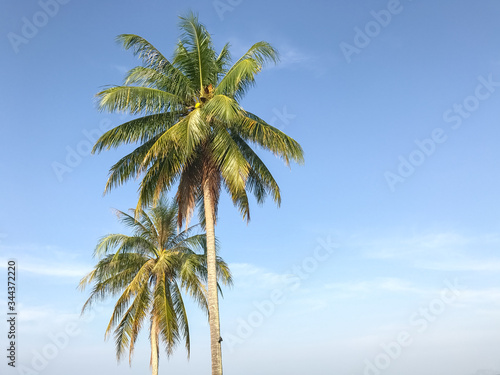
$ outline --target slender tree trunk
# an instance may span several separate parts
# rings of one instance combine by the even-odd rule
[[[158,333],[159,329],[158,320],[156,317],[151,318],[153,319],[151,329],[151,357],[150,364],[152,371],[152,375],[158,375],[159,357]]]
[[[220,327],[218,297],[216,263],[215,238],[215,223],[214,202],[209,185],[209,182],[205,181],[203,187],[205,214],[207,245],[207,261],[208,291],[209,322],[210,328],[211,349],[212,371],[212,375],[222,375],[222,358],[220,338]]]

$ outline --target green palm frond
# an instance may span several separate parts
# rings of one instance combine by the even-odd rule
[[[238,135],[232,134],[233,139],[237,144],[245,158],[251,166],[246,186],[249,191],[254,193],[258,203],[263,203],[265,198],[269,193],[278,206],[282,203],[281,202],[280,190],[278,185],[271,173],[263,162],[247,143],[240,137]]]
[[[219,77],[225,74],[226,74],[229,65],[231,61],[231,56],[229,48],[230,48],[230,44],[226,43],[220,52],[217,58],[215,64],[216,62],[217,69],[216,76],[214,80],[215,82],[219,82],[220,81]]]
[[[141,254],[121,254],[117,257],[113,254],[108,255],[99,261],[94,270],[92,271],[81,280],[79,287],[82,291],[88,285],[94,283],[93,289],[89,298],[82,309],[82,313],[92,305],[96,301],[102,300],[111,295],[112,296],[121,292],[127,287],[144,264],[149,259]]]
[[[123,315],[125,310],[130,303],[130,300],[134,298],[134,296],[138,295],[141,290],[148,287],[149,280],[151,271],[154,266],[154,260],[150,259],[143,266],[135,276],[132,281],[128,284],[120,297],[116,303],[113,311],[112,316],[109,322],[106,330],[105,335],[107,337],[111,331],[116,325],[118,321]]]
[[[249,88],[255,83],[255,75],[260,72],[267,62],[273,62],[276,64],[279,60],[278,52],[267,42],[260,42],[253,45],[228,71],[218,85],[215,94],[224,94],[239,99],[241,99]]]
[[[156,137],[178,121],[179,115],[168,112],[166,113],[155,114],[135,119],[118,126],[104,133],[97,141],[92,150],[93,153],[99,153],[104,149],[109,150],[125,144],[137,143],[138,142],[143,143],[147,142]]]
[[[180,47],[176,52],[176,56],[174,60],[174,65],[179,66],[182,71],[188,76],[193,83],[197,83],[201,93],[206,85],[214,82],[209,79],[213,77],[213,73],[217,68],[215,61],[216,57],[210,35],[204,26],[198,21],[198,17],[193,12],[184,17],[180,17],[179,27],[182,31],[180,42]]]
[[[165,346],[166,353],[169,357],[173,353],[173,349],[178,341],[179,340],[178,323],[178,318],[172,300],[171,284],[167,281],[166,277],[162,277],[157,284],[154,293],[153,314],[158,317],[160,336]]]
[[[190,337],[188,320],[187,313],[182,296],[181,291],[179,288],[178,284],[174,282],[171,289],[172,295],[172,302],[174,310],[178,319],[178,325],[179,339],[184,339],[188,360],[190,356],[190,346],[191,342]]]
[[[197,146],[201,144],[209,136],[209,131],[206,127],[200,110],[196,109],[183,118],[173,126],[166,130],[150,148],[143,161],[143,166],[149,166],[154,160],[170,158],[176,156],[175,162],[180,168],[192,156]]]
[[[257,116],[249,112],[245,112],[245,116],[240,123],[235,124],[231,129],[243,139],[253,143],[265,149],[270,151],[277,156],[283,159],[288,166],[292,160],[300,164],[304,163],[303,151],[299,143],[278,129],[268,124]]]
[[[123,184],[130,179],[138,177],[143,169],[143,162],[145,157],[149,151],[149,148],[155,143],[159,136],[156,137],[143,144],[127,155],[122,158],[115,164],[111,167],[109,176],[105,187],[104,194],[106,194],[112,189]]]
[[[163,71],[167,66],[171,66],[170,62],[150,43],[142,37],[132,34],[122,34],[116,37],[117,42],[121,43],[126,50],[132,49],[134,54],[143,60],[144,64],[148,67],[154,69],[158,71]]]
[[[130,214],[119,210],[114,210],[117,216],[121,223],[133,230],[134,235],[140,237],[149,242],[151,248],[156,247],[156,236],[157,234],[155,229],[151,222],[147,220],[148,215],[144,215],[144,211],[141,210],[137,215],[139,218],[136,217],[136,210],[129,210]],[[155,250],[152,254],[157,254]]]
[[[122,34],[116,39],[123,44],[125,49],[132,49],[135,55],[142,59],[145,68],[153,70],[168,78],[169,82],[167,83],[163,80],[161,81],[167,84],[162,88],[167,91],[180,97],[185,98],[193,93],[189,79],[176,67],[167,59],[151,44],[143,38],[132,34]]]
[[[120,234],[111,234],[102,238],[99,242],[93,255],[99,257],[103,255],[107,255],[110,249],[116,249],[114,256],[116,260],[123,253],[133,252],[136,254],[144,255],[155,254],[155,247],[146,239],[140,236],[127,236]]]
[[[217,127],[215,135],[211,144],[211,152],[218,169],[228,189],[231,194],[239,194],[239,192],[245,189],[246,181],[249,173],[250,165],[241,152],[238,146],[227,130],[221,127]]]
[[[238,120],[241,116],[242,109],[238,103],[233,99],[225,95],[215,95],[203,106],[202,111],[203,116],[209,121],[215,120],[221,123],[230,123]]]
[[[137,339],[142,326],[145,319],[148,314],[148,308],[150,304],[151,300],[151,294],[148,285],[145,285],[137,296],[134,301],[135,306],[134,307],[134,313],[131,317],[130,337],[129,346],[129,364],[131,364],[132,357]]]
[[[124,314],[122,314],[122,318],[118,324],[114,334],[117,359],[120,360],[126,349],[129,348],[129,361],[130,363],[133,350],[134,344],[137,339],[138,329],[137,324],[139,328],[143,321],[137,321],[144,318],[143,310],[149,305],[150,297],[150,292],[147,283],[144,283],[138,292],[137,295],[132,303]],[[109,333],[107,329],[106,335]]]
[[[134,86],[114,86],[99,92],[96,96],[98,99],[98,108],[102,111],[128,113],[133,115],[138,114],[148,115],[161,113],[171,111],[182,111],[182,99],[176,95],[155,88]]]
[[[136,210],[139,210],[147,206],[155,205],[165,191],[169,190],[172,185],[179,179],[179,173],[182,168],[182,163],[183,155],[177,150],[172,148],[162,159],[158,158],[152,161],[151,164],[140,183],[138,204]]]

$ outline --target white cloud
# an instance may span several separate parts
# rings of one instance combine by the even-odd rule
[[[116,70],[121,74],[126,74],[129,70],[130,69],[122,65],[118,65],[114,64],[116,65],[111,65],[112,68]]]
[[[321,60],[315,55],[311,53],[307,53],[287,43],[283,43],[278,45],[273,45],[279,53],[280,59],[279,63],[276,65],[271,64],[267,65],[265,69],[271,69],[276,68],[280,69],[298,67],[310,69],[317,73],[321,73],[324,69],[319,69]],[[251,44],[247,44],[238,39],[230,39],[231,46],[230,50],[234,62],[250,49]]]
[[[283,68],[298,64],[307,64],[311,63],[316,60],[314,57],[306,54],[293,47],[284,46],[279,49],[280,53],[280,64],[277,66]]]
[[[437,262],[427,261],[420,261],[416,263],[417,267],[431,270],[444,271],[500,271],[500,260],[494,259],[488,260],[484,260],[465,259],[457,261],[455,260]]]
[[[50,260],[32,259],[18,258],[17,266],[20,272],[33,274],[43,276],[60,277],[81,278],[91,271],[92,266],[75,263],[63,262],[56,262],[50,263]],[[6,268],[7,258],[0,258],[0,268]]]
[[[369,248],[365,253],[368,258],[389,259],[406,259],[410,257],[427,256],[455,256],[460,255],[459,249],[471,241],[455,233],[439,233],[435,234],[409,237],[400,237],[377,240],[359,245]]]
[[[354,245],[362,250],[364,257],[371,259],[392,260],[404,260],[412,263],[414,267],[432,270],[447,271],[500,271],[500,258],[495,258],[496,251],[500,245],[500,237],[495,234],[489,234],[477,236],[466,236],[451,232],[443,232],[434,234],[416,235],[408,238],[404,237],[386,238],[363,243],[359,242]]]
[[[27,263],[29,264],[21,264],[20,269],[24,272],[28,272],[40,275],[48,276],[63,277],[71,277],[80,278],[84,276],[92,269],[88,267],[75,264],[65,264],[61,263],[52,265],[47,265],[33,264]]]
[[[43,276],[60,277],[81,278],[93,269],[92,265],[77,261],[78,256],[73,252],[62,250],[56,247],[48,246],[27,245],[25,246],[1,246],[0,251],[4,254],[10,254],[6,257],[0,257],[0,268],[7,268],[7,260],[13,258],[17,260],[17,266],[20,272]],[[42,258],[37,254],[43,254]]]
[[[485,305],[488,307],[500,306],[500,288],[486,288],[484,289],[467,289],[462,292],[461,291],[460,300],[461,303],[470,305],[472,307],[480,307]]]
[[[231,263],[229,266],[236,284],[239,286],[250,286],[268,289],[279,288],[284,288],[290,278],[291,274],[280,274],[246,263]]]
[[[321,310],[325,309],[328,305],[328,300],[320,297],[316,298],[312,297],[306,297],[302,298],[291,298],[290,302],[291,306],[288,310],[289,314],[288,313],[287,318],[292,318],[305,315],[309,315]]]
[[[334,291],[339,296],[355,296],[361,294],[366,294],[375,292],[408,293],[424,294],[429,292],[429,290],[417,287],[402,279],[396,278],[377,278],[370,281],[363,281],[343,283],[329,283],[323,286],[325,288]]]
[[[38,323],[42,322],[47,322],[47,320],[52,318],[57,315],[55,310],[49,307],[45,306],[33,306],[29,307],[24,305],[25,304],[20,304],[18,308],[19,312],[19,320],[22,322],[33,322]]]

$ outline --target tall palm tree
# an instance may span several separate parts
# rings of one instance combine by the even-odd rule
[[[250,220],[248,193],[254,194],[258,203],[262,203],[268,193],[279,206],[281,200],[279,187],[269,170],[250,146],[254,145],[274,153],[289,165],[290,161],[303,162],[303,153],[299,143],[255,115],[243,109],[238,102],[255,82],[255,77],[267,62],[278,62],[278,53],[271,45],[263,41],[255,44],[232,65],[228,43],[216,54],[210,35],[193,13],[180,18],[181,36],[171,60],[167,59],[148,41],[136,35],[126,34],[118,36],[117,40],[141,58],[144,64],[129,71],[123,85],[107,88],[97,94],[99,109],[111,112],[126,112],[140,117],[118,126],[103,134],[94,146],[93,153],[131,143],[139,146],[112,166],[105,192],[131,179],[142,177],[139,189],[138,209],[157,201],[163,192],[177,186],[176,198],[179,207],[178,226],[188,223],[197,204],[204,218],[207,240],[208,301],[213,375],[222,375],[220,327],[216,281],[215,228],[220,191],[223,186],[244,218]]]
[[[161,200],[157,206],[147,211],[141,210],[128,214],[117,210],[120,220],[135,233],[131,236],[120,234],[110,234],[100,239],[96,247],[94,256],[101,258],[93,270],[80,281],[80,288],[84,289],[88,284],[93,284],[91,295],[83,306],[82,313],[96,301],[111,296],[120,295],[105,333],[105,338],[114,330],[117,357],[119,361],[128,347],[130,363],[139,332],[146,318],[150,321],[151,365],[153,375],[158,375],[159,353],[159,340],[163,341],[167,354],[170,355],[178,342],[184,340],[189,357],[190,341],[187,315],[181,292],[183,289],[194,298],[203,309],[208,310],[205,283],[207,278],[206,253],[198,254],[206,248],[206,235],[191,235],[192,227],[178,234],[176,227],[178,213],[176,205]],[[218,257],[217,264],[218,278],[225,284],[231,284],[231,275],[226,264]]]

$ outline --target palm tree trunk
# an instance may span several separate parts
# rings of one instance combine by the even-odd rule
[[[222,375],[222,356],[221,349],[219,311],[217,281],[216,262],[215,239],[215,223],[214,202],[209,184],[206,180],[203,187],[205,214],[207,246],[207,262],[208,294],[209,321],[211,345],[212,375]]]
[[[151,357],[150,364],[152,371],[152,375],[158,375],[159,357],[159,347],[158,343],[159,329],[158,320],[155,316],[153,319],[151,329]]]

